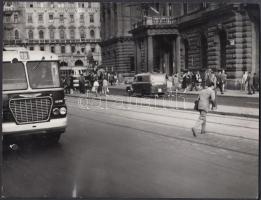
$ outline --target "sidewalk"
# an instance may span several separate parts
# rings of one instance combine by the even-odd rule
[[[221,94],[219,90],[217,90],[217,96],[230,97],[244,97],[255,98],[259,98],[259,94],[258,90],[255,94],[251,95],[249,95],[248,96],[247,91],[233,90],[225,90],[224,94]],[[109,89],[113,89],[124,90],[124,92],[126,91],[126,87],[131,85],[122,84],[117,85],[109,86]],[[182,91],[178,91],[177,94],[190,95],[195,95],[199,93],[198,91],[188,91],[185,93]],[[173,93],[176,93],[174,90]]]
[[[83,94],[75,93],[77,94],[67,94],[68,97],[79,97],[83,98],[99,100],[102,102],[115,102],[123,104],[130,104],[138,106],[148,106],[156,108],[176,109],[183,110],[187,110],[196,112],[198,112],[193,109],[194,107],[194,103],[192,102],[186,102],[184,97],[184,101],[176,101],[175,98],[171,100],[162,99],[154,98],[146,98],[132,97],[124,96],[110,95],[104,96],[104,95],[96,97],[93,93]],[[249,108],[233,106],[219,105],[217,110],[215,111],[210,111],[210,113],[222,115],[236,116],[254,118],[259,118],[259,109],[257,108]]]

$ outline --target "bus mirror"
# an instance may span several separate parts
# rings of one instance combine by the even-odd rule
[[[15,57],[12,61],[12,63],[18,63],[18,59],[16,58]]]

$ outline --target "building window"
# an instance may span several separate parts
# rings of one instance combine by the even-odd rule
[[[53,14],[49,14],[49,22],[53,22],[54,18],[54,15]]]
[[[55,36],[54,38],[54,30],[52,29],[50,29],[50,39],[53,40],[54,40]]]
[[[95,47],[92,47],[91,50],[93,54],[95,51]]]
[[[81,8],[84,8],[84,3],[81,3]]]
[[[19,38],[19,31],[17,30],[15,30],[15,40],[18,40]]]
[[[53,46],[51,46],[51,52],[54,53],[55,53],[55,47]]]
[[[188,12],[188,4],[187,3],[183,3],[183,12],[185,16]]]
[[[86,52],[85,51],[85,47],[82,47],[81,50],[82,53]]]
[[[75,53],[75,46],[71,46],[71,52],[74,53]]]
[[[70,39],[75,39],[75,33],[74,29],[71,29],[70,32]]]
[[[27,19],[28,23],[33,23],[33,19],[32,14],[28,14],[28,18]]]
[[[90,14],[90,23],[94,23],[94,15],[92,14]]]
[[[18,15],[16,14],[14,14],[14,23],[18,23]]]
[[[84,14],[80,14],[80,23],[84,23]]]
[[[33,48],[35,47],[31,46],[30,45],[29,50],[33,51],[35,49]]]
[[[10,23],[11,21],[11,17],[10,16],[6,16],[5,19],[6,23]]]
[[[28,6],[31,8],[33,8],[33,3],[32,3]]]
[[[64,29],[61,29],[60,32],[60,39],[65,39],[65,33]]]
[[[170,3],[168,4],[169,16],[172,16],[172,4]]]
[[[85,39],[85,35],[86,37],[85,32],[82,28],[80,31],[80,37],[81,39]]]
[[[33,40],[33,32],[34,31],[30,30],[28,32],[28,38],[31,40]]]
[[[38,19],[39,23],[43,23],[43,14],[39,14],[38,17]]]
[[[64,54],[65,52],[65,46],[61,46],[61,53]]]
[[[88,8],[89,8],[93,7],[91,6],[91,2],[88,2]]]
[[[40,46],[40,51],[44,51],[44,49],[45,51],[44,46]]]
[[[39,32],[39,37],[40,39],[44,39],[44,32],[45,31],[41,30]]]
[[[94,38],[95,37],[95,33],[94,30],[90,30],[90,34],[91,38]]]
[[[70,22],[73,23],[74,21],[74,14],[70,14]]]
[[[62,14],[60,14],[59,18],[61,23],[64,23],[64,15]]]

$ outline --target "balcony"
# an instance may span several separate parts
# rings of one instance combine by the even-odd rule
[[[178,23],[179,22],[179,18],[169,17],[164,16],[160,17],[142,17],[144,18],[140,21],[134,24],[133,25],[133,29],[135,29],[145,26],[150,26],[157,25],[155,26],[168,25],[174,25]]]

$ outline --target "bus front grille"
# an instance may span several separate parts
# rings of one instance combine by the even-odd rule
[[[52,105],[52,99],[49,97],[39,97],[35,98],[27,98],[11,99],[9,103],[9,106],[12,113],[15,119],[18,124],[22,124],[40,122],[48,121],[50,116],[50,113]]]

